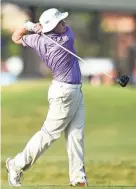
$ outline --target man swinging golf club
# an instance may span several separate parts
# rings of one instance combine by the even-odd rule
[[[78,59],[54,43],[53,41],[64,47],[73,53],[75,53],[74,44],[74,35],[70,27],[65,24],[64,19],[68,16],[68,12],[62,13],[57,10],[58,9],[53,8],[44,12],[39,19],[40,23],[35,24],[29,21],[25,22],[23,27],[16,30],[12,36],[12,40],[17,44],[21,44],[24,46],[29,47],[34,49],[48,68],[52,71],[53,75],[53,80],[48,92],[49,110],[45,121],[42,127],[28,142],[26,146],[22,152],[18,154],[13,158],[8,158],[6,161],[6,167],[8,171],[8,178],[9,184],[13,186],[20,187],[21,185],[21,179],[23,172],[33,165],[43,152],[45,152],[52,143],[60,137],[62,132],[64,131],[65,135],[68,156],[69,162],[69,170],[70,186],[87,186],[87,182],[86,175],[84,167],[84,106],[83,95],[81,89],[81,75],[79,66]],[[24,35],[27,31],[34,32],[35,34]],[[52,41],[44,37],[44,34],[46,34]]]

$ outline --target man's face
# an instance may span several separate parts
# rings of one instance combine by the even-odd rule
[[[60,33],[60,34],[65,32],[66,26],[65,21],[63,20],[61,20],[57,25],[54,30],[55,33]]]

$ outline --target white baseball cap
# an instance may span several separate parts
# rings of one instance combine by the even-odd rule
[[[39,21],[43,28],[42,31],[42,33],[46,33],[49,32],[55,28],[60,21],[64,19],[68,16],[68,12],[62,13],[55,8],[50,8],[52,9],[49,9],[43,12],[39,19]]]

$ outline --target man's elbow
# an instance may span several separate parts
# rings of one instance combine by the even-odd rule
[[[16,42],[14,35],[14,33],[11,38],[14,43]]]
[[[17,44],[22,44],[22,38],[26,32],[27,30],[24,28],[18,28],[20,29],[16,29],[12,36],[12,41]]]

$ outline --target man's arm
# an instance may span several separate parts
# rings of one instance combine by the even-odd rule
[[[39,23],[35,24],[29,21],[27,21],[23,24],[25,25],[20,28],[16,29],[12,36],[12,41],[17,44],[23,44],[23,42],[22,38],[25,34],[27,31],[38,33],[41,33],[42,29],[42,27]]]
[[[26,29],[22,27],[22,28],[15,29],[17,30],[13,33],[12,37],[12,41],[17,44],[19,45],[22,44],[22,38],[27,31]]]

